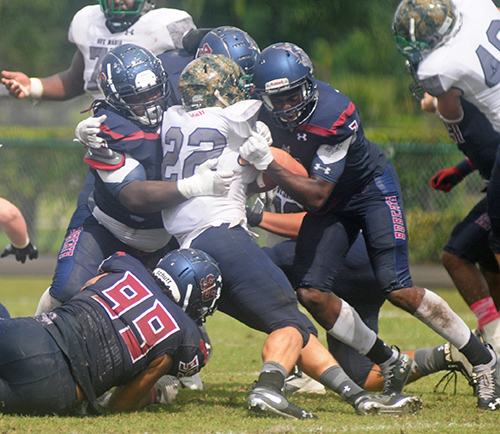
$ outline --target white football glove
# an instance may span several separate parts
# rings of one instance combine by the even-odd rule
[[[271,132],[269,128],[265,123],[261,121],[257,121],[256,124],[256,129],[257,133],[263,137],[267,142],[269,147],[270,146],[271,146],[273,142],[273,140]]]
[[[216,171],[212,170],[218,165],[218,158],[208,160],[197,168],[193,176],[177,181],[177,187],[180,193],[187,199],[197,196],[221,196],[227,193],[234,176],[234,172],[230,170],[222,171]]]
[[[262,134],[254,131],[251,134],[239,148],[239,155],[246,161],[260,171],[266,170],[269,165],[274,159],[270,149],[270,144],[272,144],[272,138],[267,136],[265,129]]]
[[[105,114],[97,118],[95,117],[90,117],[80,122],[77,126],[75,130],[76,141],[80,142],[83,146],[93,148],[100,148],[106,145],[106,141],[102,138],[97,135],[100,131],[100,127],[107,117]]]
[[[178,378],[173,376],[168,375],[164,375],[158,380],[153,387],[155,391],[156,395],[155,402],[160,404],[167,405],[172,404],[175,400],[177,396],[179,390],[180,382]]]

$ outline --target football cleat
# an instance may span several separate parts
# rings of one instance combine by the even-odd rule
[[[284,417],[294,419],[313,419],[318,418],[314,414],[288,401],[279,391],[267,387],[257,386],[250,392],[248,400],[248,408],[257,414],[270,413]]]
[[[404,387],[409,377],[415,370],[416,364],[408,355],[402,353],[397,349],[399,354],[397,359],[388,366],[380,369],[384,377],[382,394],[387,395],[396,395],[401,394]]]
[[[441,383],[446,382],[443,389],[444,390],[454,376],[455,380],[455,395],[456,393],[457,371],[465,377],[469,385],[473,388],[475,396],[477,393],[477,385],[476,376],[470,363],[464,355],[453,345],[449,341],[443,345],[443,350],[446,368],[449,372],[439,381],[434,390],[436,391]]]
[[[416,414],[422,407],[422,402],[420,398],[416,396],[398,395],[383,395],[365,394],[360,397],[354,402],[353,406],[359,415],[373,415],[386,414],[396,416],[408,414]]]
[[[499,365],[498,356],[489,344],[486,345],[492,356],[492,360],[486,364],[474,366],[474,373],[476,374],[477,386],[477,394],[478,398],[477,407],[484,410],[495,411],[500,410],[500,403],[499,392],[500,388],[498,384],[498,373]]]
[[[286,379],[284,388],[286,393],[310,393],[325,394],[326,392],[325,387],[320,383],[307,375],[301,371],[295,366],[290,375]]]

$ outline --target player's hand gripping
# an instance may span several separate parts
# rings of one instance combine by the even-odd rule
[[[193,176],[177,181],[177,187],[179,191],[184,197],[188,199],[192,197],[209,195],[210,196],[221,196],[227,193],[234,176],[234,172],[231,170],[218,171],[214,170],[218,164],[218,158],[208,160],[197,168]]]
[[[26,262],[26,258],[29,257],[30,260],[36,259],[38,256],[38,249],[29,241],[26,247],[22,248],[15,247],[12,243],[8,244],[3,252],[0,257],[3,258],[9,255],[15,255],[16,260],[24,264]]]
[[[99,117],[90,117],[80,122],[75,129],[76,141],[80,142],[83,146],[93,148],[97,148],[106,147],[106,141],[102,138],[97,135],[100,131],[100,127],[105,121],[107,117],[106,115],[103,115]]]
[[[269,165],[274,159],[271,152],[270,147],[273,142],[271,134],[267,125],[259,121],[257,123],[257,131],[253,131],[251,134],[239,148],[239,154],[247,163],[254,165],[256,169],[263,171],[266,170]]]

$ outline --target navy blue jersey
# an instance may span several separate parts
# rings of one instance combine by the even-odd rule
[[[264,110],[261,118],[270,126],[274,141],[273,146],[284,149],[300,162],[307,169],[310,176],[315,176],[335,185],[333,192],[321,211],[330,209],[340,202],[351,197],[362,190],[374,177],[379,176],[384,172],[387,162],[384,152],[365,137],[357,108],[350,99],[324,82],[316,81],[319,95],[318,103],[314,112],[307,122],[302,124],[292,132],[278,127],[267,118]]]
[[[119,194],[122,188],[133,181],[156,180],[161,180],[161,170],[162,152],[159,133],[155,130],[142,129],[137,125],[125,118],[111,107],[96,111],[96,117],[106,114],[108,119],[103,123],[99,136],[105,139],[109,148],[126,155],[125,167],[114,170],[115,174],[120,169],[120,174],[105,180],[98,174],[110,175],[111,171],[91,169],[95,177],[93,198],[99,209],[109,216],[131,228],[138,229],[144,229],[163,228],[160,212],[144,214],[133,214],[119,202]],[[128,168],[127,163],[133,160],[138,162]]]
[[[194,55],[185,49],[174,50],[168,51],[157,56],[160,60],[168,77],[171,89],[176,99],[176,104],[181,104],[181,99],[177,87],[180,76],[185,66],[194,59]]]
[[[49,316],[67,342],[77,342],[82,354],[75,355],[71,350],[75,345],[70,346],[68,358],[72,361],[82,359],[86,362],[92,388],[98,396],[112,387],[126,383],[147,367],[150,362],[165,354],[169,355],[174,361],[168,374],[180,377],[195,374],[205,365],[207,353],[202,334],[196,324],[168,296],[163,293],[145,267],[136,259],[120,251],[103,262],[100,268],[101,273],[108,273],[84,289],[67,303],[53,310]]]
[[[451,138],[457,143],[457,147],[466,155],[474,166],[480,173],[483,178],[489,180],[495,160],[495,156],[497,148],[500,143],[500,133],[495,131],[491,123],[481,111],[471,103],[461,97],[461,102],[464,113],[463,119],[458,125],[454,126],[447,125],[448,131]]]

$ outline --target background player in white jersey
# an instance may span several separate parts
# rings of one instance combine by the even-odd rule
[[[100,5],[86,6],[76,13],[70,26],[68,35],[69,41],[78,46],[69,69],[45,78],[30,78],[22,72],[2,71],[3,76],[2,80],[11,95],[20,99],[28,96],[50,100],[67,100],[87,92],[94,97],[102,97],[97,81],[97,74],[100,63],[109,50],[121,44],[130,43],[144,47],[156,54],[182,47],[182,38],[185,32],[196,27],[189,13],[180,10],[165,8],[154,9],[155,0],[100,0]]]
[[[398,49],[408,60],[410,69],[427,95],[422,101],[422,109],[434,113],[452,130],[458,127],[464,116],[460,97],[471,103],[488,118],[496,132],[500,132],[500,12],[491,0],[403,0],[397,8],[393,21],[393,31]],[[487,193],[488,214],[491,222],[490,244],[497,260],[500,261],[500,174],[500,149],[498,147]]]
[[[277,268],[252,239],[245,223],[246,185],[257,177],[259,171],[239,160],[238,149],[257,127],[265,137],[266,125],[256,123],[261,103],[254,100],[246,101],[245,88],[241,81],[243,72],[234,61],[220,55],[205,55],[192,61],[182,72],[179,82],[179,90],[184,106],[171,106],[164,116],[162,134],[164,157],[161,171],[165,180],[178,180],[187,176],[206,160],[217,156],[220,170],[232,170],[235,175],[228,194],[212,201],[203,196],[162,212],[165,228],[184,246],[204,246],[219,264],[224,281],[219,309],[249,326],[268,334],[262,353],[264,363],[259,378],[249,396],[248,405],[251,410],[271,412],[282,416],[301,419],[315,416],[291,403],[281,394],[285,378],[296,362],[307,373],[341,395],[362,414],[370,407],[373,412],[404,413],[417,411],[420,404],[417,397],[370,395],[349,379],[330,354],[317,340],[317,332],[311,322],[298,309],[296,296],[285,275]]]

